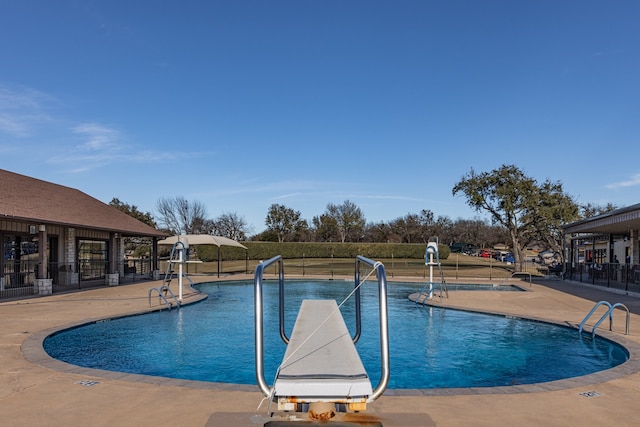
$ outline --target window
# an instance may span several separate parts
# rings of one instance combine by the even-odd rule
[[[104,241],[88,240],[79,240],[78,245],[78,257],[81,280],[104,279],[106,274],[109,262],[109,257],[108,242]]]

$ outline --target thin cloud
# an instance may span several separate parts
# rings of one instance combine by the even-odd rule
[[[164,151],[151,150],[142,146],[137,145],[128,138],[127,133],[113,126],[103,124],[98,121],[81,122],[72,118],[56,114],[55,107],[62,103],[54,97],[30,87],[19,85],[12,85],[0,82],[0,136],[7,135],[11,138],[0,138],[0,152],[11,153],[37,148],[37,153],[42,157],[42,161],[60,166],[66,173],[83,173],[116,163],[123,164],[140,164],[163,163],[188,159],[209,157],[213,153],[201,152],[189,152],[172,150]],[[15,139],[20,139],[20,144],[14,143]]]
[[[605,188],[612,189],[618,189],[623,188],[634,187],[640,185],[640,173],[633,175],[627,180],[618,182],[616,182],[605,185]]]
[[[411,201],[419,202],[424,200],[421,198],[410,197],[406,196],[384,195],[366,195],[364,196],[352,196],[355,198],[371,199],[388,200]]]
[[[50,116],[46,112],[46,106],[53,98],[43,93],[27,87],[12,87],[5,85],[0,85],[0,132],[19,138],[25,138],[32,135],[37,127],[51,120]]]
[[[285,199],[298,196],[302,194],[301,192],[295,192],[293,193],[285,194],[273,197],[274,201],[275,200]]]
[[[85,140],[80,146],[80,148],[91,151],[119,150],[123,148],[117,142],[120,138],[120,133],[118,130],[95,123],[84,123],[76,126],[72,128],[72,132]]]

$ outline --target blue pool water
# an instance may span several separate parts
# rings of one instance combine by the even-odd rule
[[[484,387],[537,383],[579,376],[610,368],[626,361],[629,353],[621,346],[599,337],[581,336],[573,329],[539,322],[416,305],[406,297],[422,289],[422,284],[390,282],[388,301],[391,375],[389,389],[423,388]],[[246,282],[218,282],[199,285],[199,289],[209,295],[207,300],[178,310],[164,311],[97,322],[56,333],[44,340],[44,348],[53,357],[79,366],[125,372],[185,379],[255,385],[253,284]],[[356,346],[375,387],[380,377],[379,357],[377,284],[367,282],[362,291],[362,336]],[[289,336],[302,299],[335,299],[340,303],[353,287],[353,283],[341,281],[286,281],[286,330]],[[268,383],[274,375],[286,349],[278,333],[277,283],[267,282],[264,287],[265,373]],[[342,308],[343,316],[352,332],[355,324],[353,303],[349,301]]]

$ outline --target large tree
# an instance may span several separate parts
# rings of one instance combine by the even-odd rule
[[[593,217],[618,209],[618,207],[611,203],[607,203],[605,206],[592,203],[587,203],[579,206],[580,216],[581,219],[584,219]]]
[[[157,201],[156,207],[160,224],[169,232],[175,234],[205,234],[209,232],[211,227],[211,222],[207,217],[207,213],[205,205],[198,201],[190,201],[182,196],[177,196],[173,198],[162,198]]]
[[[140,211],[137,206],[120,201],[116,196],[108,204],[130,216],[152,227],[156,228],[156,223],[151,213]],[[149,238],[135,237],[125,237],[124,240],[125,250],[127,253],[137,257],[149,256],[151,252],[151,241]]]
[[[114,207],[130,216],[131,216],[148,225],[155,228],[156,224],[153,217],[151,213],[147,212],[143,212],[139,210],[137,206],[128,204],[121,201],[115,196],[109,203],[109,205]]]
[[[350,241],[359,241],[364,229],[366,223],[365,218],[360,208],[352,202],[346,199],[340,206],[332,203],[327,204],[325,215],[334,220],[337,227],[341,242]]]
[[[211,230],[214,234],[236,240],[246,240],[248,234],[250,230],[244,217],[239,215],[236,211],[229,213],[224,213],[217,218],[216,220],[212,221]]]
[[[493,222],[504,227],[509,233],[517,265],[521,268],[527,245],[535,241],[544,241],[551,249],[558,250],[561,244],[561,225],[578,218],[578,207],[571,197],[564,193],[560,182],[552,182],[548,179],[541,183],[526,175],[516,165],[503,165],[499,168],[488,172],[476,173],[473,169],[452,188],[453,196],[462,193],[467,199],[467,204],[478,211],[485,211],[489,213]]]
[[[280,204],[272,204],[269,209],[265,222],[268,230],[277,234],[278,238],[278,242],[283,242],[288,237],[295,234],[295,233],[308,228],[306,220],[301,219],[301,213],[285,206]]]

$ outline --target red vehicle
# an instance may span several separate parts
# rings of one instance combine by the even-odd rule
[[[492,255],[492,251],[487,249],[484,249],[479,252],[479,256],[485,258],[490,258]]]

